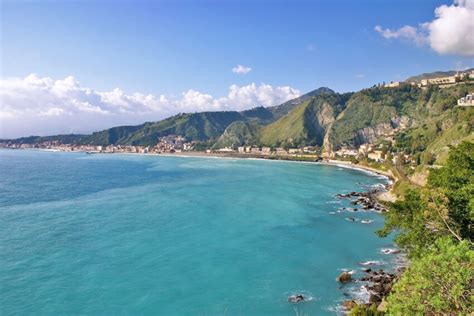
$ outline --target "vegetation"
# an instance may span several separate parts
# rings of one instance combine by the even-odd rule
[[[388,314],[397,315],[455,314],[468,315],[473,312],[474,297],[472,291],[472,285],[474,266],[474,253],[467,241],[456,243],[450,238],[443,237],[437,240],[435,244],[422,253],[418,259],[413,261],[409,268],[405,271],[401,279],[395,284],[391,294],[388,298]]]
[[[363,305],[357,305],[352,309],[351,310],[349,314],[351,316],[380,316],[384,315],[384,313],[380,311],[377,310],[377,305],[373,304],[369,306]]]
[[[474,271],[473,229],[474,221],[474,142],[463,142],[456,147],[452,147],[445,166],[431,171],[426,187],[408,191],[404,199],[391,205],[389,213],[388,211],[384,229],[379,232],[382,237],[397,230],[396,241],[408,254],[412,262],[410,266],[395,285],[392,293],[388,298],[388,314],[399,315],[440,314],[444,313],[467,314],[474,312],[474,297],[473,293]]]
[[[322,93],[307,99],[295,107],[286,115],[275,122],[264,127],[261,132],[260,137],[260,143],[264,145],[278,147],[297,147],[311,145],[323,146],[325,134],[327,130],[334,121],[339,113],[344,109],[347,96],[334,93],[334,92]]]
[[[239,146],[256,144],[257,140],[257,136],[259,128],[259,125],[254,123],[249,123],[242,121],[237,121],[230,124],[219,138],[217,142],[212,147],[217,149],[227,147],[234,148]]]
[[[249,111],[240,112],[232,111],[210,112],[179,114],[158,122],[150,122],[137,126],[126,126],[113,128],[92,134],[81,141],[84,143],[98,145],[116,144],[125,145],[139,145],[146,146],[156,144],[159,137],[171,135],[180,135],[190,141],[199,141],[216,140],[225,130],[232,123],[238,121],[260,122],[267,122],[272,115],[268,110],[260,107]]]
[[[78,142],[86,135],[76,134],[67,134],[65,135],[43,136],[32,136],[19,138],[14,140],[15,143],[20,144],[32,144],[46,142],[52,142],[56,141],[60,143],[62,143],[73,144]],[[5,142],[9,140],[7,140],[0,140],[0,142]]]

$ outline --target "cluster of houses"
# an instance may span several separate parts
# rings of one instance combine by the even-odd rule
[[[191,142],[186,142],[185,138],[179,135],[168,135],[170,136],[161,137],[156,145],[151,149],[156,152],[171,153],[175,152],[188,151],[192,150],[195,144]]]
[[[422,88],[426,87],[430,85],[435,85],[441,87],[446,87],[457,84],[462,82],[474,80],[474,69],[470,72],[458,72],[454,75],[450,76],[438,77],[433,78],[423,79],[419,82],[410,82],[410,84]],[[396,81],[392,81],[389,83],[385,83],[381,86],[389,88],[395,88],[400,86],[403,82]]]
[[[389,154],[383,150],[383,146],[379,145],[378,148],[371,144],[361,144],[358,149],[354,149],[342,148],[338,151],[332,152],[330,156],[333,158],[355,158],[357,159],[366,158],[370,160],[383,163],[384,162],[390,162],[395,165],[401,163],[402,161],[405,163],[409,163],[412,161],[412,157],[410,155],[401,153],[397,154]]]
[[[137,153],[142,154],[153,153],[157,154],[162,153],[171,153],[185,151],[189,151],[193,149],[195,143],[189,142],[185,142],[185,139],[181,136],[170,135],[172,136],[161,137],[155,146],[144,146],[122,145],[97,146],[91,145],[63,144],[58,141],[47,141],[39,143],[24,143],[20,144],[15,142],[9,141],[0,142],[0,148],[23,149],[38,149],[53,150],[69,152],[107,153]]]
[[[248,146],[240,146],[235,149],[230,147],[226,147],[214,150],[214,151],[210,150],[206,151],[209,153],[213,152],[222,153],[236,153],[246,155],[261,155],[265,156],[272,155],[282,156],[301,155],[305,154],[310,155],[314,155],[318,154],[318,147],[311,146],[307,146],[300,148],[290,148],[286,149],[281,147],[274,148],[263,146],[264,147]]]

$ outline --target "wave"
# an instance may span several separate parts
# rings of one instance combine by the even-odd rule
[[[384,265],[385,263],[384,261],[370,260],[368,261],[358,263],[363,266],[377,266]]]
[[[402,251],[400,249],[394,248],[384,248],[380,249],[380,252],[384,254],[398,254]]]

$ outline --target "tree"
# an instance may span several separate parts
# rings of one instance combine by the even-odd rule
[[[384,228],[377,233],[383,237],[394,231],[399,231],[395,241],[413,257],[417,257],[423,249],[433,244],[435,240],[443,236],[448,235],[460,241],[465,239],[472,243],[474,236],[474,143],[463,142],[457,148],[451,148],[446,165],[439,169],[432,170],[425,188],[408,191],[403,200],[394,203],[389,206],[390,210],[387,214]]]
[[[453,227],[458,233],[461,238],[466,238],[472,241],[474,238],[474,143],[468,142],[463,142],[455,148],[451,148],[447,162],[445,166],[439,169],[432,170],[428,179],[428,185],[429,189],[439,189],[440,192],[445,195],[447,199],[446,204],[449,220],[451,220]]]

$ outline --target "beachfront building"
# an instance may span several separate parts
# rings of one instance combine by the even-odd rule
[[[244,146],[240,146],[239,148],[238,146],[238,153],[245,153],[245,147]]]
[[[288,155],[288,152],[283,148],[279,147],[277,148],[276,149],[276,154],[279,155]]]
[[[318,147],[314,146],[307,146],[303,147],[303,149],[304,154],[305,153],[312,154],[316,154],[318,151]]]
[[[225,148],[221,148],[217,150],[217,152],[222,153],[227,153],[234,152],[234,150],[233,149],[228,147],[223,147]]]
[[[252,147],[250,152],[253,154],[260,154],[261,152],[260,153],[260,148],[254,147]]]
[[[368,153],[367,157],[372,160],[373,160],[377,162],[383,162],[385,156],[382,151],[378,150],[375,150],[375,151]]]
[[[334,151],[334,156],[345,157],[357,157],[359,154],[358,150],[353,149],[349,149],[344,147],[339,150],[335,152]]]
[[[373,145],[369,144],[363,144],[359,146],[358,152],[363,155],[366,155],[373,150]]]
[[[290,148],[289,150],[288,148],[288,153],[291,154],[297,154],[302,153],[302,150],[298,148]]]
[[[271,148],[269,147],[262,147],[261,152],[263,155],[270,155],[271,153]]]

